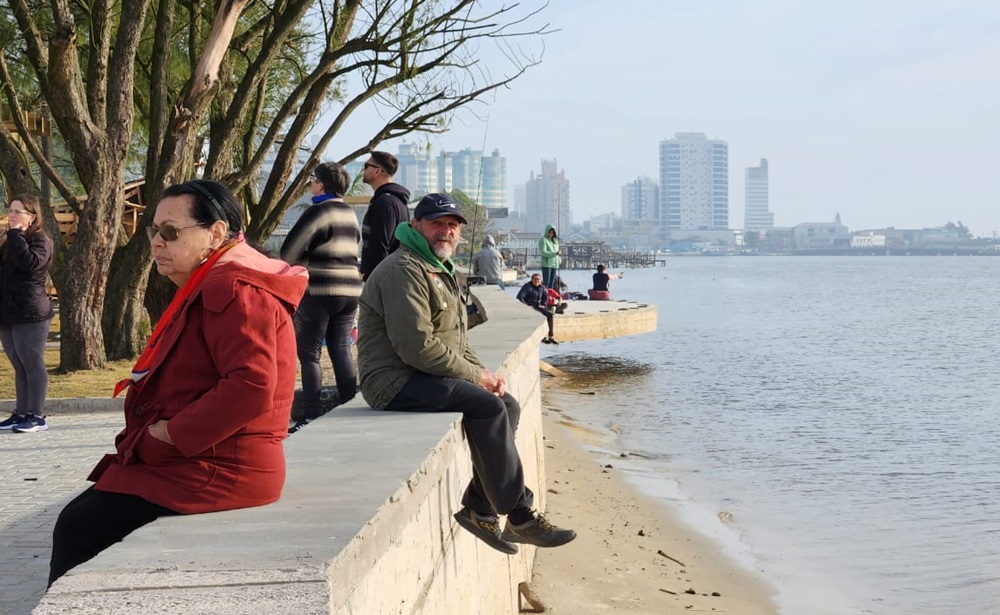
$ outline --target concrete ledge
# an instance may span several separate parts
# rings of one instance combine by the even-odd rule
[[[59,580],[35,609],[34,614],[110,615],[139,613],[244,614],[517,613],[517,583],[529,580],[535,549],[524,545],[516,557],[494,551],[458,527],[453,518],[472,470],[459,415],[373,412],[358,398],[291,436],[285,445],[288,476],[281,501],[266,507],[162,519],[143,528]],[[495,286],[475,290],[489,321],[469,332],[483,362],[503,374],[523,409],[517,439],[527,482],[536,494],[536,507],[545,510],[544,449],[541,424],[538,343],[544,331],[544,320]],[[579,321],[578,331],[633,330],[615,322],[627,314],[649,316],[649,310],[630,309],[560,316],[556,326]],[[122,404],[118,401],[100,400],[101,404]]]
[[[657,330],[658,311],[655,305],[625,301],[587,301],[570,301],[564,314],[556,314],[554,321],[555,338],[561,342],[603,339],[648,333]]]

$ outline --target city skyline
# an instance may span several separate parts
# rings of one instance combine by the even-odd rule
[[[981,237],[1000,229],[1000,188],[992,178],[1000,157],[995,144],[1000,142],[1000,90],[986,78],[1000,61],[1000,43],[993,34],[1000,25],[1000,7],[982,0],[887,0],[874,6],[854,0],[824,7],[772,0],[749,5],[721,0],[680,7],[625,0],[610,10],[605,3],[584,0],[570,5],[551,3],[536,19],[558,30],[545,38],[543,63],[469,112],[459,112],[447,134],[425,136],[436,147],[451,150],[470,145],[487,153],[498,147],[507,158],[510,184],[522,183],[542,159],[557,159],[574,185],[574,214],[579,220],[619,209],[621,185],[640,176],[657,177],[658,142],[678,132],[702,132],[729,142],[730,226],[739,226],[744,217],[744,170],[765,158],[770,162],[770,203],[777,227],[804,221],[832,220],[838,212],[852,228],[905,227],[922,228],[960,221]],[[502,55],[484,44],[479,55],[485,63]],[[595,40],[614,41],[609,45],[592,45]],[[395,150],[395,144],[381,144],[380,149]]]

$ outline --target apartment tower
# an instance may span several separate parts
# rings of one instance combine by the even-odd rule
[[[769,185],[767,160],[762,158],[759,166],[745,168],[745,201],[744,230],[749,231],[770,230],[774,225],[773,213],[769,209]]]
[[[729,226],[728,211],[729,207],[728,180],[728,144],[722,140],[709,140],[704,133],[676,133],[674,138],[660,141],[660,204],[659,213],[661,228],[667,231],[682,230],[726,230]]]

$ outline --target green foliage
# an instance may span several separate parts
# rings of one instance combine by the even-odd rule
[[[482,238],[493,232],[493,223],[488,217],[487,209],[461,190],[455,189],[450,194],[460,205],[464,215],[469,222],[463,230],[463,237],[468,243],[463,245],[468,248],[467,253],[472,254],[482,247]],[[467,250],[459,250],[464,253]]]

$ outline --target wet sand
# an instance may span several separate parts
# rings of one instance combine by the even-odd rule
[[[556,525],[575,528],[579,537],[565,547],[538,550],[531,587],[546,608],[545,612],[554,614],[625,613],[674,614],[698,612],[733,613],[744,615],[774,615],[778,612],[771,599],[774,590],[753,573],[730,559],[712,539],[696,534],[667,504],[645,496],[621,476],[621,471],[614,468],[618,455],[609,451],[613,434],[581,423],[559,409],[572,408],[573,392],[559,391],[546,383],[543,387],[548,516]],[[526,602],[524,612],[531,612]]]

